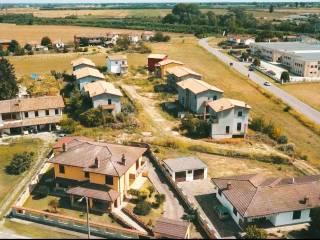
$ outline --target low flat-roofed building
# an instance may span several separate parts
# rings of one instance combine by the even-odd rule
[[[196,114],[201,115],[205,114],[205,103],[208,101],[216,100],[222,97],[224,91],[203,81],[191,78],[188,79],[184,80],[177,83],[177,87],[178,93],[179,103],[184,109]]]
[[[202,79],[202,75],[196,72],[189,68],[182,66],[177,66],[175,67],[169,68],[167,71],[167,81],[168,85],[174,88],[178,87],[177,86],[177,83],[187,79],[190,78],[200,80]]]
[[[95,82],[84,85],[84,91],[87,92],[92,100],[93,106],[95,108],[102,107],[103,109],[108,111],[113,114],[117,114],[121,112],[121,97],[123,96],[120,90],[116,88],[115,87],[112,83],[100,80]]]
[[[215,139],[224,138],[241,137],[245,137],[248,129],[249,113],[251,108],[249,105],[242,101],[226,98],[221,98],[215,101],[210,101],[206,102],[206,115],[210,117],[211,123],[211,137]]]
[[[311,222],[310,210],[314,208],[320,207],[320,176],[309,176],[282,178],[272,177],[268,177],[263,174],[249,174],[234,176],[217,178],[213,178],[212,181],[218,189],[217,198],[221,204],[227,208],[231,217],[239,226],[244,227],[249,223],[259,222],[265,225],[281,226],[297,224]]]
[[[100,80],[104,80],[105,78],[105,76],[98,70],[94,68],[90,67],[83,67],[73,72],[73,74],[76,78],[77,84],[80,90],[82,90],[84,86],[85,85],[89,83],[94,82]]]
[[[44,96],[42,97],[25,98],[19,99],[15,99],[0,101],[0,133],[21,133],[25,130],[32,130],[36,131],[43,130],[53,130],[57,124],[62,120],[62,112],[65,105],[62,96]]]
[[[167,218],[162,217],[157,220],[153,229],[152,229],[155,235],[155,238],[159,239],[163,238],[172,239],[189,239],[190,237],[190,228],[191,224],[189,222],[169,219]]]
[[[164,165],[165,167],[168,171],[173,181],[177,182],[190,181],[201,179],[206,179],[207,177],[207,165],[202,162],[199,158],[195,157],[181,157],[177,158],[164,160]]]
[[[318,71],[320,59],[320,44],[312,44],[301,42],[276,42],[274,43],[255,43],[250,45],[251,51],[254,54],[260,56],[264,59],[271,62],[278,62],[286,66],[291,73],[301,77],[320,78],[320,72]]]

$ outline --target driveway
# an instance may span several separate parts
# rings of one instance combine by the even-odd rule
[[[183,207],[175,196],[175,195],[170,189],[164,178],[161,173],[158,172],[154,166],[150,163],[147,168],[148,172],[148,177],[155,187],[160,194],[165,194],[166,198],[166,200],[164,203],[164,212],[163,216],[167,218],[172,219],[178,220],[181,219],[185,212]]]
[[[221,205],[216,197],[216,192],[215,187],[210,178],[202,180],[197,180],[190,182],[181,182],[178,184],[188,196],[191,201],[192,201],[200,212],[200,213],[207,221],[218,233],[220,238],[226,238],[231,237],[236,235],[240,230],[233,220],[230,218],[223,221],[220,220],[214,211],[214,206]]]
[[[250,72],[246,66],[243,63],[235,61],[235,60],[223,53],[219,49],[211,47],[208,43],[206,39],[200,39],[198,44],[205,49],[211,54],[215,56],[228,65],[231,62],[233,62],[233,68],[243,75],[245,76],[249,76],[249,79],[256,83],[261,87],[269,91],[277,97],[297,111],[306,116],[311,120],[320,125],[320,112],[311,107],[278,87],[271,83],[271,86],[265,86],[264,83],[266,81],[264,78],[253,72]]]

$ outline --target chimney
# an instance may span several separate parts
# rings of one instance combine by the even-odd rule
[[[64,142],[62,145],[62,151],[65,152],[66,152],[66,144]]]
[[[232,186],[231,182],[228,182],[227,185],[227,190],[231,190]]]
[[[121,163],[124,165],[126,165],[126,159],[124,154],[122,154]]]
[[[96,168],[99,168],[99,161],[97,157],[95,159],[95,163],[94,164]]]
[[[311,199],[307,196],[305,196],[304,200],[304,204],[307,205],[309,204],[310,200]]]

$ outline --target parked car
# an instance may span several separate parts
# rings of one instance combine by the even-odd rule
[[[276,74],[273,70],[268,70],[267,73],[273,76],[277,75]]]
[[[264,82],[264,85],[267,86],[271,86],[270,82],[266,82],[268,81]]]

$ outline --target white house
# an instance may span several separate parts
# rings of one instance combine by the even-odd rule
[[[216,100],[222,97],[224,91],[215,87],[203,81],[191,78],[184,80],[177,83],[177,87],[179,98],[179,104],[184,107],[184,109],[188,110],[196,114],[200,115],[204,114],[205,108],[205,102],[212,100]]]
[[[230,36],[228,39],[228,41],[236,45],[243,45],[248,46],[252,43],[255,43],[255,39],[254,37],[242,36]]]
[[[79,70],[79,69],[87,67],[92,68],[94,68],[95,70],[96,66],[95,64],[91,59],[83,58],[79,58],[77,59],[76,59],[72,61],[71,62],[72,68],[73,66],[73,71]]]
[[[166,168],[170,175],[173,181],[177,182],[190,181],[196,180],[199,179],[206,179],[207,177],[207,165],[202,162],[199,158],[195,157],[179,157],[181,158],[169,159],[165,160],[164,163],[164,167]]]
[[[61,40],[57,40],[53,42],[53,46],[58,49],[63,49],[65,46],[64,42],[61,41]]]
[[[107,57],[107,68],[109,73],[118,74],[118,75],[125,74],[127,73],[128,69],[128,63],[127,56],[123,55],[111,55]]]
[[[150,37],[151,38],[155,36],[155,32],[151,31],[144,31],[141,36],[141,39],[144,41],[150,41]]]
[[[107,37],[105,42],[104,43],[105,46],[110,47],[111,47],[117,44],[117,42],[121,35],[120,33],[110,32],[108,34],[107,32]]]
[[[100,80],[95,82],[84,85],[84,91],[88,93],[92,100],[93,106],[94,108],[98,108],[100,106],[105,110],[109,111],[113,114],[117,114],[121,112],[121,97],[123,96],[120,90],[114,87],[112,83]]]
[[[29,98],[15,99],[0,101],[0,134],[7,133],[7,134],[14,133],[21,133],[25,130],[30,130],[32,129],[37,131],[42,129],[51,130],[55,128],[56,124],[62,120],[62,113],[64,106],[64,102],[62,96],[42,96],[44,97]]]
[[[86,84],[100,80],[104,80],[105,78],[105,77],[99,70],[89,67],[83,67],[85,68],[81,68],[73,72],[73,75],[75,75],[79,89],[82,90],[85,84]]]
[[[129,32],[128,37],[131,43],[135,44],[139,42],[141,39],[141,35],[136,33],[130,33]]]
[[[240,227],[244,227],[249,223],[254,223],[256,222],[270,224],[277,227],[280,226],[297,224],[310,222],[310,210],[320,206],[320,176],[308,176],[285,178],[273,178],[267,177],[261,174],[250,174],[244,175],[218,178],[213,178],[212,181],[218,189],[217,198],[222,205],[227,208],[231,217]]]
[[[215,101],[210,101],[206,102],[205,114],[210,116],[211,124],[211,137],[216,139],[223,138],[230,138],[238,136],[245,136],[247,131],[248,127],[249,112],[251,108],[249,105],[244,102],[232,99],[225,98],[221,98]]]

